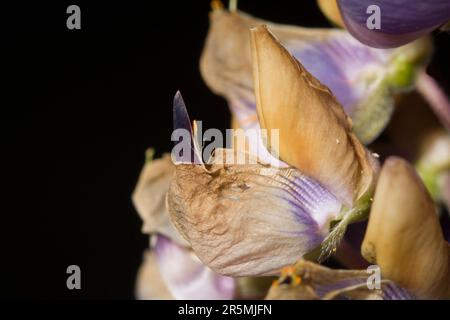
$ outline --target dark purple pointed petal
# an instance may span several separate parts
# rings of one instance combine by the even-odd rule
[[[189,144],[189,148],[190,152],[185,152],[181,153],[176,152],[172,152],[172,158],[174,162],[179,163],[192,163],[201,164],[202,162],[200,156],[199,158],[200,153],[196,151],[195,141],[194,143],[195,136],[193,132],[190,119],[183,99],[180,92],[178,90],[174,97],[173,106],[173,121],[174,131],[179,130],[183,130],[185,134],[183,136],[183,140],[185,137],[189,141],[176,141],[176,143],[184,143]]]
[[[188,130],[192,135],[192,130],[191,123],[184,101],[180,92],[181,91],[177,91],[174,97],[173,106],[173,122],[174,130],[179,129],[183,129]]]
[[[450,20],[450,1],[446,0],[343,0],[339,0],[338,2],[345,25],[351,34],[360,41],[365,44],[373,47],[382,48],[391,48],[401,46],[429,33],[429,32]],[[376,5],[380,8],[381,20],[380,29],[370,30],[367,26],[367,21],[371,14],[367,12],[367,8],[372,5]]]

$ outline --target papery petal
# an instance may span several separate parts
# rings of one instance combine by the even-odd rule
[[[176,174],[167,197],[168,209],[175,226],[188,241],[199,258],[206,264],[218,273],[234,276],[268,275],[275,274],[284,266],[291,264],[310,250],[319,245],[328,231],[330,222],[340,210],[340,205],[336,198],[317,182],[307,177],[294,168],[276,168],[258,163],[245,165],[227,164],[229,158],[237,156],[233,150],[216,150],[216,155],[208,166],[208,170],[198,165],[177,165]]]
[[[178,243],[183,245],[187,245],[186,241],[177,232],[170,221],[165,205],[165,200],[166,194],[169,189],[175,169],[169,154],[165,154],[161,159],[151,160],[147,161],[143,168],[132,196],[133,203],[137,211],[143,222],[142,232],[147,234],[158,233],[165,235],[174,240]]]
[[[369,289],[368,284],[368,278],[372,275],[366,270],[346,270],[332,269],[304,260],[300,260],[292,267],[284,269],[282,274],[278,280],[272,286],[266,298],[271,300],[280,299],[315,300],[321,299],[323,300],[340,299],[373,300],[404,300],[415,299],[411,294],[391,281],[387,280],[381,280],[379,289]]]
[[[154,250],[155,250],[156,260],[161,276],[169,291],[174,298],[178,300],[227,300],[233,298],[235,291],[235,284],[234,279],[217,274],[202,264],[194,254],[187,249],[180,246],[163,236],[158,236],[156,242]]]
[[[450,298],[450,246],[444,239],[433,201],[413,168],[405,161],[400,158],[392,157],[387,159],[381,171],[376,190],[365,237],[361,248],[363,256],[368,260],[379,265],[383,275],[410,291],[419,298]]]
[[[384,50],[374,49],[361,44],[347,33],[340,31],[330,32],[329,38],[325,41],[313,41],[306,43],[293,39],[285,42],[285,47],[313,76],[330,89],[347,114],[351,117],[354,125],[353,129],[359,140],[368,145],[384,130],[392,115],[395,105],[394,94],[413,87],[415,71],[429,54],[431,45],[428,39],[423,39],[407,46],[393,50]]]
[[[443,90],[440,87],[436,80],[435,80],[427,74],[425,70],[421,70],[416,83],[418,91],[425,98],[429,105],[444,127],[450,132],[450,101]]]
[[[328,88],[323,85],[316,79],[294,58],[283,48],[266,27],[262,26],[251,30],[255,91],[259,121],[262,128],[270,130],[279,129],[279,154],[281,159],[322,183],[327,188],[343,202],[351,207],[359,199],[370,191],[374,184],[376,173],[376,165],[374,160],[353,133],[351,121]],[[272,148],[271,141],[267,140],[267,144]]]
[[[340,8],[343,19],[347,28],[353,36],[363,43],[370,46],[380,48],[389,48],[401,46],[429,33],[430,32],[450,20],[450,2],[447,0],[428,0],[426,1],[418,0],[339,0],[338,4]],[[372,30],[367,27],[367,21],[371,14],[367,12],[368,7],[372,5],[377,5],[380,9],[380,30],[376,29]]]
[[[172,295],[169,291],[164,281],[161,277],[160,269],[157,263],[155,253],[149,250],[144,253],[144,260],[138,272],[136,284],[136,290],[135,295],[137,299],[142,300],[172,300],[174,299]]]

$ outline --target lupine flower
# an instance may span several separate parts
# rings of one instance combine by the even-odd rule
[[[228,12],[216,5],[211,15],[211,27],[201,59],[201,73],[212,90],[226,98],[233,113],[233,127],[280,130],[280,144],[259,136],[245,148],[217,149],[210,159],[201,158],[196,122],[192,125],[180,93],[174,98],[174,127],[186,129],[190,133],[191,153],[168,157],[146,163],[133,196],[134,204],[144,222],[143,231],[151,236],[151,245],[138,275],[136,294],[140,299],[211,299],[262,298],[267,289],[267,275],[277,275],[284,269],[266,298],[327,299],[411,299],[415,297],[437,298],[448,297],[449,268],[448,245],[439,234],[436,215],[421,185],[408,166],[399,160],[389,160],[383,168],[384,174],[377,187],[378,161],[363,145],[373,141],[389,122],[397,94],[413,88],[416,82],[426,98],[438,106],[445,119],[447,101],[444,95],[427,95],[428,91],[442,93],[423,70],[431,49],[430,40],[424,39],[394,50],[381,50],[367,47],[355,40],[345,31],[333,29],[311,29],[271,24],[236,11]],[[367,274],[365,270],[333,270],[307,262],[303,258],[321,261],[336,250],[348,224],[366,218],[375,187],[377,191],[362,252],[366,259],[380,264],[384,279],[380,290],[368,290],[366,286]],[[428,173],[430,168],[438,168],[441,179],[430,179],[432,186],[439,180],[439,192],[448,194],[447,162],[442,166],[442,147],[441,139],[418,158],[416,165]],[[425,262],[438,260],[429,275],[425,274]],[[236,164],[228,159],[248,159],[248,164]],[[406,218],[406,210],[417,219],[411,221]],[[418,271],[406,267],[407,263],[418,266]],[[404,267],[409,276],[401,275],[399,269]],[[431,250],[425,254],[427,244],[431,242]],[[412,255],[415,249],[424,259]],[[394,235],[401,231],[406,233],[399,238]],[[272,33],[261,24],[269,24]],[[384,229],[387,220],[393,224]],[[420,281],[430,281],[424,287]]]
[[[144,223],[142,231],[150,236],[151,248],[144,253],[144,260],[138,274],[136,285],[136,298],[141,299],[219,299],[248,298],[262,298],[266,291],[267,286],[264,279],[251,279],[247,278],[235,279],[219,275],[200,262],[186,241],[182,238],[169,219],[165,203],[165,198],[175,171],[175,167],[169,154],[165,154],[162,158],[153,160],[153,150],[148,150],[147,159],[132,197],[136,209]]]
[[[450,299],[450,246],[444,239],[434,204],[413,167],[400,158],[393,157],[386,160],[381,171],[374,198],[367,229],[361,250],[363,255],[367,260],[380,266],[382,274],[410,291],[416,296],[423,299]]]
[[[174,178],[167,199],[169,213],[176,228],[189,243],[200,260],[219,273],[233,276],[270,275],[278,273],[282,267],[293,263],[323,243],[319,255],[328,254],[337,246],[347,225],[366,210],[375,179],[377,167],[376,161],[351,132],[351,125],[342,108],[328,89],[306,71],[276,40],[264,26],[252,30],[252,47],[254,62],[257,103],[261,127],[269,129],[280,128],[280,157],[290,165],[279,169],[258,159],[253,165],[229,164],[226,158],[236,156],[241,150],[216,150],[215,156],[205,164],[177,163]],[[190,123],[185,106],[178,94],[173,102],[177,128]],[[339,222],[330,234],[331,221]],[[334,159],[343,160],[343,166]]]
[[[447,0],[429,0],[425,1],[419,0],[338,0],[338,3],[342,17],[346,27],[353,36],[363,43],[370,46],[378,48],[388,48],[397,47],[413,41],[429,33],[444,24],[450,21],[450,2]],[[377,5],[380,9],[380,29],[369,29],[367,26],[367,21],[370,15],[368,8],[373,5]]]
[[[363,143],[368,143],[374,140],[385,127],[391,116],[394,105],[394,94],[411,88],[414,84],[414,73],[427,59],[432,47],[431,42],[425,38],[410,45],[393,50],[381,50],[368,47],[360,43],[345,31],[336,29],[317,29],[280,25],[254,18],[242,12],[230,12],[216,8],[210,15],[211,24],[200,64],[202,75],[208,85],[214,92],[223,96],[227,99],[239,126],[245,129],[257,126],[250,51],[249,28],[264,24],[268,25],[273,33],[294,57],[298,59],[312,75],[329,87],[347,114],[352,118],[354,130]]]
[[[379,288],[369,288],[367,283],[371,274],[366,270],[342,270],[330,269],[302,259],[297,262],[294,266],[284,268],[280,277],[272,286],[266,298],[270,300],[319,300],[346,299],[369,300],[410,300],[415,298],[411,293],[387,279],[380,279]]]

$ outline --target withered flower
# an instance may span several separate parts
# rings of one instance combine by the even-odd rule
[[[276,274],[283,266],[291,264],[304,254],[319,245],[328,232],[329,223],[340,211],[341,205],[337,198],[315,180],[308,177],[293,167],[281,168],[271,166],[257,159],[253,164],[235,164],[228,159],[237,157],[242,151],[230,149],[219,149],[207,164],[177,163],[173,182],[167,196],[167,204],[169,213],[175,226],[189,243],[202,262],[221,274],[236,276],[265,275]],[[175,97],[174,111],[178,116],[184,113],[187,120],[188,116],[182,99]],[[189,121],[180,121],[180,123],[189,123]]]
[[[237,11],[227,12],[216,4],[211,18],[211,27],[201,59],[202,76],[213,91],[226,97],[233,112],[233,127],[244,129],[244,135],[249,134],[249,129],[260,128],[280,132],[277,136],[254,136],[246,148],[234,145],[232,149],[216,148],[212,158],[203,159],[197,123],[191,123],[181,95],[177,93],[174,100],[174,127],[188,132],[189,148],[158,160],[147,162],[133,196],[133,201],[144,222],[143,231],[151,235],[152,243],[138,277],[137,294],[140,298],[201,299],[260,298],[266,287],[267,276],[281,274],[266,298],[297,299],[383,299],[450,298],[450,250],[442,235],[433,203],[411,167],[400,159],[392,158],[385,163],[380,179],[378,160],[364,145],[373,141],[389,122],[397,94],[417,86],[426,99],[439,108],[442,122],[446,124],[448,113],[444,110],[448,103],[444,95],[430,95],[423,92],[443,93],[422,70],[431,52],[431,43],[425,38],[394,50],[381,50],[367,47],[354,39],[345,31],[334,29],[310,29],[267,23]],[[367,287],[367,270],[332,270],[302,259],[322,261],[336,250],[348,224],[366,218],[373,201],[369,224],[361,251],[366,260],[379,264],[383,275],[380,288],[373,290]],[[439,191],[448,194],[448,163],[450,146],[447,134],[440,129],[440,138],[429,144],[416,164],[425,180],[432,175],[432,183],[440,182]],[[318,1],[331,18],[336,12],[336,1],[329,7]],[[253,152],[261,148],[266,152],[262,154]],[[245,159],[245,163],[237,163],[235,159]]]
[[[288,163],[288,167],[275,167],[260,160],[248,165],[236,164],[226,159],[236,157],[242,150],[216,150],[215,156],[206,164],[197,164],[182,162],[177,164],[175,177],[167,197],[168,210],[175,226],[189,243],[200,259],[214,270],[222,274],[236,276],[277,274],[282,267],[293,263],[320,245],[319,258],[328,255],[337,245],[348,223],[361,217],[367,209],[376,176],[377,164],[351,131],[351,122],[330,91],[304,69],[274,38],[265,27],[252,30],[252,47],[253,51],[258,114],[262,128],[280,129],[280,159]],[[174,101],[175,126],[190,124],[183,100],[177,95]],[[338,223],[330,234],[331,221]],[[189,125],[188,132],[193,132]]]

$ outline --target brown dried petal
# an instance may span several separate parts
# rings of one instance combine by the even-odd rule
[[[294,262],[321,242],[328,231],[328,223],[340,211],[340,204],[332,195],[293,168],[285,168],[281,169],[261,164],[235,165],[226,165],[224,161],[230,154],[217,156],[207,170],[201,165],[177,164],[175,177],[167,197],[167,206],[174,225],[189,242],[199,259],[218,273],[235,276],[270,275],[278,273],[281,268]],[[234,152],[229,150],[220,150],[215,153]],[[305,193],[301,188],[310,188]]]
[[[322,183],[346,204],[352,206],[354,202],[369,192],[375,181],[375,163],[368,152],[353,133],[351,121],[328,88],[323,85],[306,70],[275,38],[264,25],[251,30],[255,91],[259,121],[262,128],[270,130],[279,129],[279,154],[281,159]],[[266,141],[270,148],[275,148],[271,141]]]
[[[171,223],[165,205],[165,200],[166,194],[169,189],[175,169],[169,154],[165,154],[161,159],[153,160],[146,163],[141,173],[137,184],[132,196],[133,203],[137,211],[143,222],[142,232],[147,234],[156,233],[160,233],[165,235],[174,240],[179,244],[186,245],[186,241],[180,236]]]

